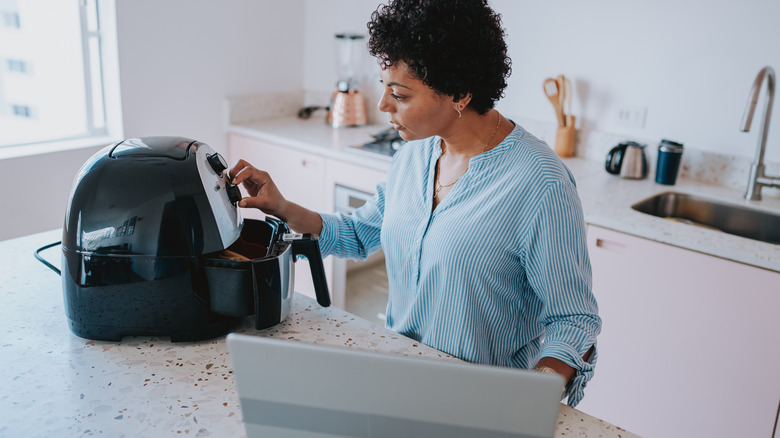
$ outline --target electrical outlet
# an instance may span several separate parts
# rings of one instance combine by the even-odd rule
[[[618,106],[616,113],[616,123],[621,126],[632,128],[642,129],[645,127],[645,123],[647,112],[647,108],[639,105],[627,105],[623,104]]]

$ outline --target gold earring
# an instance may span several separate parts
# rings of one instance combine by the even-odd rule
[[[459,115],[459,118],[463,117],[462,116],[461,110],[460,109],[456,107],[457,108],[455,108]]]

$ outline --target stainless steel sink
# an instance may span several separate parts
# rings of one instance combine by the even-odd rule
[[[723,203],[687,194],[675,192],[664,192],[634,204],[632,208],[640,212],[663,218],[719,230],[727,233],[773,244],[780,244],[780,215],[758,210]]]

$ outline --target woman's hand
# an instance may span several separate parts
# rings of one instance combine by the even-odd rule
[[[238,204],[239,207],[246,208],[258,208],[267,214],[275,216],[286,221],[285,212],[288,202],[281,193],[267,172],[257,169],[249,163],[242,159],[237,162],[229,172],[233,184],[242,184],[250,197],[244,197]]]
[[[239,160],[229,172],[233,184],[242,184],[249,195],[238,202],[238,206],[244,208],[258,208],[266,214],[274,216],[285,222],[295,231],[301,233],[310,233],[318,235],[322,232],[322,219],[317,213],[285,199],[267,172],[259,170],[244,160]]]

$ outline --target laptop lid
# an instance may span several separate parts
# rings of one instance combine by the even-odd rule
[[[414,437],[549,438],[553,436],[559,409],[563,380],[558,376],[530,371],[456,362],[446,362],[374,353],[239,334],[229,334],[227,343],[235,375],[247,437]]]

